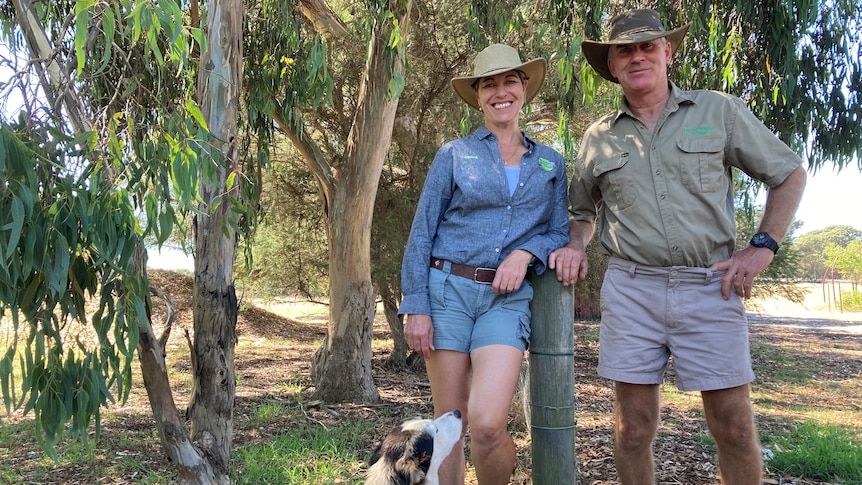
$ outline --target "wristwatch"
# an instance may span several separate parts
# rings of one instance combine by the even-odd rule
[[[779,250],[779,246],[777,242],[766,232],[758,232],[751,238],[750,242],[751,246],[758,248],[767,248],[771,250],[775,254]]]

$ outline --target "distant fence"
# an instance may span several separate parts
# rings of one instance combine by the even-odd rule
[[[823,296],[824,303],[826,303],[829,311],[833,311],[833,306],[840,312],[845,312],[844,292],[848,293],[851,297],[855,297],[859,283],[851,280],[831,279],[824,278],[821,283],[821,289]],[[851,307],[855,309],[855,298],[851,298]]]

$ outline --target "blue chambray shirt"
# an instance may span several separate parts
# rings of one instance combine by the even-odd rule
[[[515,249],[524,249],[537,257],[534,266],[537,273],[544,272],[549,254],[568,243],[567,179],[564,158],[556,150],[536,142],[524,134],[528,150],[521,160],[520,180],[513,195],[509,196],[509,187],[495,135],[482,126],[467,137],[451,141],[440,148],[429,170],[416,211],[404,255],[402,267],[402,300],[398,314],[430,314],[428,283],[430,258],[434,257],[469,266],[495,268]]]

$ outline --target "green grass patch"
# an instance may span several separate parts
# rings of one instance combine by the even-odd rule
[[[327,428],[320,426],[292,430],[266,442],[241,447],[235,451],[232,479],[235,484],[315,484],[362,483],[361,468],[369,453],[368,440],[374,433],[373,424],[353,421]]]
[[[586,324],[586,330],[579,330],[577,337],[589,342],[597,343],[599,342],[600,326],[600,322],[597,320],[583,320],[579,322],[585,324]]]
[[[19,424],[21,423],[11,424],[0,421],[0,483],[5,484],[17,483],[22,459],[21,455],[21,450],[25,449],[25,443],[22,438],[33,440],[32,436],[28,435],[28,429],[31,425]]]
[[[264,425],[273,421],[280,420],[293,414],[289,408],[279,401],[270,400],[260,403],[254,410],[248,421],[249,426],[259,426]]]
[[[824,368],[824,362],[814,357],[814,351],[800,351],[796,349],[788,349],[762,342],[752,341],[751,346],[752,359],[755,363],[755,372],[758,377],[759,386],[780,387],[792,384],[797,385],[809,383],[815,380],[819,371]]]
[[[142,441],[142,436],[154,435],[155,431],[143,432],[123,432],[117,441],[110,444],[100,442],[91,450],[79,441],[66,437],[57,444],[57,464],[33,442],[33,424],[30,420],[16,423],[0,423],[0,484],[37,483],[72,483],[64,480],[58,482],[57,477],[72,473],[79,480],[74,483],[98,483],[107,476],[120,481],[111,483],[131,483],[149,485],[170,483],[174,476],[174,471],[153,470],[151,455]]]
[[[772,451],[773,455],[766,463],[769,469],[781,475],[802,476],[807,478],[826,481],[839,484],[862,484],[862,444],[856,431],[849,428],[813,422],[805,422],[793,427],[789,432],[774,436],[763,437],[764,445]]]
[[[717,448],[715,440],[712,436],[707,430],[703,429],[695,435],[695,442],[704,450],[714,456],[717,452]]]

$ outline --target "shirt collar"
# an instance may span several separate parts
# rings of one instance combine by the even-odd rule
[[[483,141],[495,136],[495,135],[483,125],[475,130],[474,135],[478,138]],[[525,141],[525,145],[527,146],[528,150],[533,148],[536,144],[535,140],[534,140],[525,132],[522,129],[521,132],[524,137]]]
[[[671,112],[676,111],[680,105],[687,103],[695,104],[696,102],[690,92],[681,90],[676,84],[669,80],[670,95],[666,105],[665,109]],[[634,116],[630,109],[624,96],[623,96],[620,104],[620,108],[610,121],[613,125],[623,116],[634,117]]]

